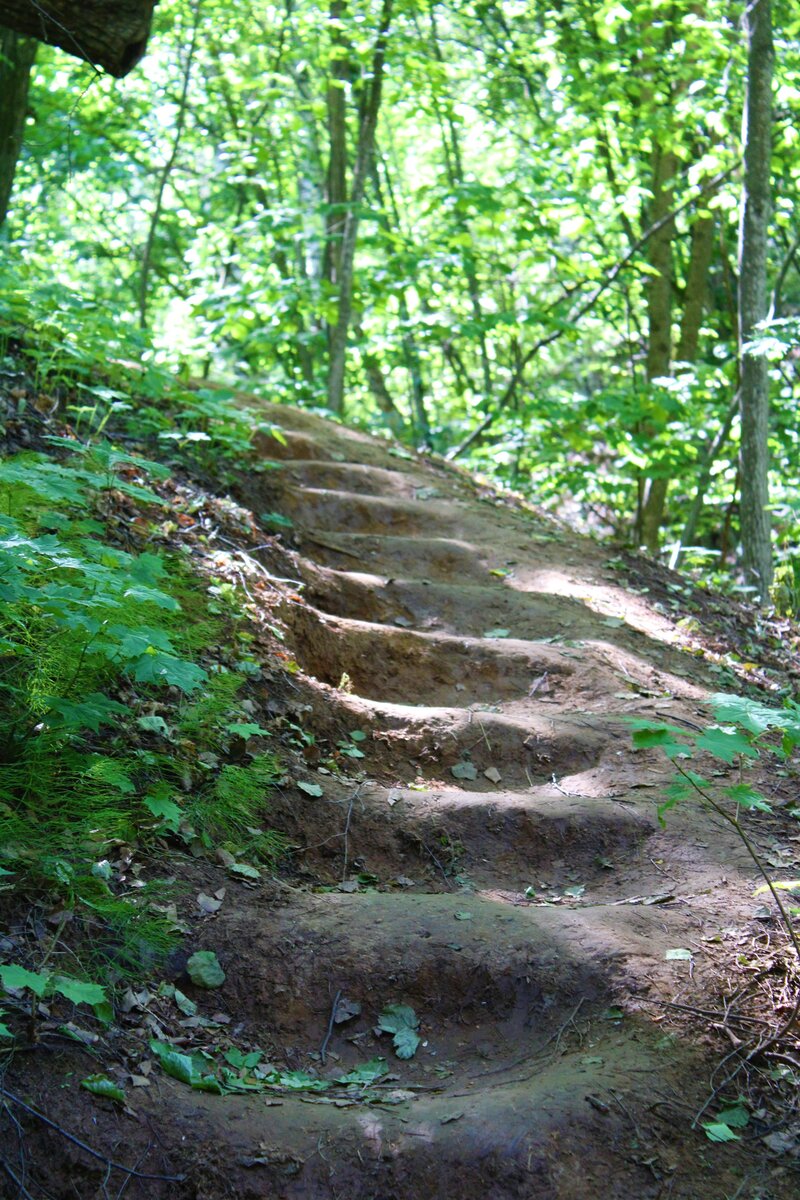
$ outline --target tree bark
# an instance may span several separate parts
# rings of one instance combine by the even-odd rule
[[[15,32],[61,48],[70,54],[101,67],[117,78],[129,73],[144,54],[149,36],[153,11],[159,0],[36,0],[0,0],[0,24]]]
[[[4,222],[7,214],[14,178],[23,140],[30,75],[37,48],[37,42],[33,39],[26,38],[7,28],[0,28],[0,111],[0,227]]]
[[[667,220],[661,224],[656,235],[649,240],[648,262],[655,273],[647,279],[648,338],[646,368],[648,382],[670,375],[672,355],[672,303],[673,281],[672,246],[675,229],[674,220]],[[665,477],[652,477],[643,481],[639,514],[639,538],[650,554],[657,554],[669,480]],[[675,154],[656,145],[653,155],[652,203],[648,215],[651,224],[660,222],[672,209],[672,184],[676,175],[677,161]]]
[[[331,38],[331,63],[326,100],[326,109],[329,149],[326,185],[326,237],[323,266],[323,277],[334,290],[339,282],[342,242],[345,223],[347,196],[346,168],[347,163],[346,111],[348,67],[346,43],[343,35],[342,24],[346,9],[345,0],[331,0],[329,18],[332,29]],[[328,332],[330,349],[334,326],[330,325]]]
[[[768,473],[769,393],[768,359],[748,352],[747,348],[767,314],[767,236],[771,202],[770,171],[772,120],[772,79],[774,63],[771,0],[749,0],[745,7],[744,22],[748,51],[747,91],[743,127],[744,180],[739,243],[739,331],[740,349],[741,487],[740,516],[744,574],[746,583],[754,587],[761,603],[768,601],[773,572],[770,532]]]
[[[359,208],[363,199],[368,172],[374,149],[377,121],[380,108],[388,31],[392,16],[393,0],[383,0],[380,20],[373,58],[370,78],[360,116],[356,158],[341,247],[337,318],[332,334],[328,372],[328,406],[334,413],[341,414],[344,409],[344,388],[347,341],[351,320],[355,254],[360,215]]]
[[[156,235],[161,216],[166,188],[177,159],[186,119],[188,95],[198,37],[202,0],[195,0],[195,8],[190,42],[186,52],[177,120],[174,129],[172,149],[159,174],[155,202],[148,228],[148,232],[142,256],[138,297],[139,322],[142,329],[147,328],[148,318],[149,280],[152,264]]]

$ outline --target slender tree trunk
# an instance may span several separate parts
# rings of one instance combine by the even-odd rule
[[[337,318],[331,340],[328,374],[328,406],[334,413],[341,414],[344,409],[344,389],[347,340],[351,320],[355,254],[360,216],[359,208],[363,198],[368,172],[374,149],[377,121],[380,108],[387,40],[394,0],[383,0],[371,71],[371,77],[367,85],[360,117],[356,158],[341,247]]]
[[[738,393],[730,404],[718,433],[709,445],[702,459],[694,498],[680,540],[673,550],[669,564],[671,569],[677,569],[680,565],[686,548],[692,545],[710,481],[712,470],[729,435],[739,404]]]
[[[361,356],[370,391],[379,410],[383,413],[391,433],[397,438],[401,438],[406,428],[406,423],[402,413],[396,406],[386,383],[381,363],[377,356],[366,348],[367,335],[357,320],[354,324],[355,333],[361,348]]]
[[[648,262],[655,273],[647,279],[648,341],[646,363],[647,380],[652,384],[655,379],[670,375],[672,356],[672,305],[673,283],[672,242],[675,230],[674,220],[666,220],[649,242]],[[660,534],[669,482],[667,477],[653,477],[643,481],[639,513],[639,536],[649,553],[656,554],[659,548]],[[652,202],[648,215],[650,225],[658,223],[672,209],[672,184],[676,175],[677,159],[672,151],[665,151],[657,144],[653,157]]]
[[[7,214],[14,178],[23,140],[30,75],[38,44],[36,40],[24,37],[5,27],[0,27],[0,227],[4,222]]]
[[[431,447],[430,425],[425,403],[425,391],[419,350],[411,329],[410,312],[405,290],[401,289],[398,295],[398,306],[402,332],[401,336],[404,364],[409,378],[411,390],[411,423],[416,438],[427,448]],[[379,153],[375,152],[370,169],[372,181],[378,203],[383,215],[381,219],[386,229],[390,229],[378,164]],[[386,161],[381,159],[392,216],[396,230],[401,230],[401,217]]]
[[[741,489],[740,512],[744,581],[755,588],[761,602],[767,602],[773,574],[770,532],[768,473],[769,391],[768,359],[748,353],[747,347],[767,313],[767,237],[771,199],[770,174],[772,118],[772,81],[774,58],[772,31],[771,0],[749,0],[744,17],[748,49],[748,74],[743,132],[744,176],[739,249],[739,335],[740,343]]]
[[[691,229],[691,248],[686,280],[679,338],[676,357],[679,362],[694,363],[697,357],[700,331],[707,298],[707,284],[713,249],[715,221],[712,215],[705,214],[697,218]]]
[[[346,11],[346,0],[331,0],[329,15],[331,30],[331,62],[326,99],[326,107],[329,153],[326,184],[326,237],[323,267],[323,276],[333,290],[337,289],[340,280],[340,263],[347,202],[347,182],[346,178],[347,156],[346,118],[348,63],[346,42],[343,33],[343,22]],[[330,325],[328,335],[330,344],[335,326]]]
[[[190,43],[186,53],[182,81],[182,87],[178,107],[178,114],[174,132],[171,152],[163,166],[159,175],[155,202],[149,225],[148,232],[143,252],[139,283],[139,292],[138,303],[140,328],[146,328],[148,315],[148,286],[156,235],[162,212],[165,191],[178,155],[186,118],[188,94],[198,37],[202,0],[195,0],[194,16]]]
[[[483,407],[487,408],[491,401],[493,388],[491,364],[486,336],[483,326],[484,316],[474,254],[468,245],[464,250],[462,258],[466,283],[473,319],[477,328],[482,380],[482,391]],[[463,186],[465,178],[458,131],[449,101],[445,104],[443,115],[434,92],[433,97],[434,108],[442,131],[446,169],[450,185],[453,191]],[[439,44],[434,3],[431,7],[430,19],[431,29],[431,43],[435,60],[442,65],[444,61]],[[463,218],[460,224],[465,233],[469,234],[469,223]]]

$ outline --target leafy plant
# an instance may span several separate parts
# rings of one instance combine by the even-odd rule
[[[377,1027],[379,1031],[386,1032],[393,1034],[393,1044],[397,1057],[401,1059],[409,1059],[413,1057],[421,1042],[418,1032],[420,1022],[413,1008],[407,1005],[398,1004],[386,1006],[380,1014]]]
[[[697,798],[734,829],[772,896],[795,952],[800,960],[800,939],[780,894],[780,886],[771,879],[740,818],[740,813],[772,811],[769,799],[745,780],[746,767],[768,753],[786,763],[800,744],[800,705],[789,699],[779,711],[747,697],[720,693],[711,697],[710,705],[718,721],[697,732],[669,723],[631,719],[634,746],[641,749],[658,747],[671,760],[679,777],[668,789],[666,798],[658,808],[659,821],[664,824],[664,814],[677,804],[692,797]],[[728,767],[738,766],[739,782],[721,785],[685,765],[699,754],[710,754]]]
[[[152,1039],[149,1048],[165,1073],[194,1089],[219,1095],[267,1091],[276,1089],[297,1092],[324,1093],[333,1088],[356,1090],[366,1099],[370,1099],[369,1087],[387,1074],[386,1061],[380,1057],[361,1064],[352,1070],[331,1079],[324,1079],[301,1070],[281,1070],[262,1062],[263,1055],[261,1051],[244,1052],[233,1046],[223,1052],[221,1058],[206,1052],[188,1053],[166,1042]]]

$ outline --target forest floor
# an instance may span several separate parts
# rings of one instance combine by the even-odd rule
[[[776,687],[797,671],[796,645],[754,628],[752,612],[635,557],[622,557],[453,468],[294,410],[265,406],[287,440],[262,444],[276,468],[242,480],[235,503],[216,499],[185,479],[171,500],[194,517],[174,524],[202,568],[230,578],[246,594],[266,682],[254,689],[253,719],[282,731],[285,780],[270,800],[268,819],[295,847],[273,879],[232,880],[224,862],[175,855],[169,866],[183,886],[177,909],[187,931],[170,973],[206,1021],[169,1024],[152,992],[131,990],[127,1014],[103,1041],[108,1064],[131,1086],[125,1109],[77,1088],[87,1063],[81,1047],[16,1056],[4,1086],[61,1128],[50,1128],[22,1108],[13,1112],[44,1195],[209,1200],[262,1197],[349,1200],[580,1200],[596,1196],[621,1200],[787,1200],[800,1192],[800,1122],[775,1082],[776,1062],[755,1062],[722,1090],[745,1021],[776,1020],[793,974],[781,929],[756,896],[757,872],[737,836],[698,803],[684,802],[660,826],[655,814],[674,773],[659,749],[633,750],[628,717],[664,720],[692,730],[709,724],[708,696],[737,688],[726,671]],[[222,1096],[196,1091],[157,1070],[146,1044],[153,1032],[190,1047],[228,1039],[246,1054],[256,1046],[281,1067],[333,1079],[383,1055],[390,1071],[370,1088]],[[786,776],[760,781],[775,803],[772,813],[747,816],[748,830],[766,863],[785,874],[800,857],[796,823],[785,811],[797,786]],[[388,1004],[412,1008],[422,1041],[412,1058],[400,1059],[376,1024]],[[751,1115],[739,1141],[715,1144],[694,1119],[710,1120],[739,1097]],[[197,948],[216,951],[227,978],[214,992],[192,988],[182,970]],[[283,513],[294,525],[283,538],[260,536],[247,511]],[[77,1135],[104,1156],[151,1178],[114,1170],[65,1138],[61,1129]],[[736,992],[752,1000],[748,1018],[724,1015]],[[215,911],[200,912],[194,897],[225,896]],[[3,1180],[2,1196],[27,1195]]]

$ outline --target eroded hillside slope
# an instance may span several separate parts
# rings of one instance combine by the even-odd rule
[[[89,1107],[93,1145],[173,1181],[125,1179],[127,1197],[333,1197],[350,1200],[656,1198],[796,1195],[791,1159],[773,1157],[761,1140],[731,1147],[712,1144],[690,1124],[710,1091],[708,1048],[665,1019],[664,1000],[702,1007],[717,992],[735,940],[754,936],[753,867],[737,840],[698,806],[684,805],[661,830],[654,814],[671,774],[657,750],[633,751],[627,717],[640,715],[694,728],[709,720],[703,703],[720,684],[713,667],[685,649],[676,623],[608,562],[609,551],[497,496],[460,473],[293,410],[268,409],[286,440],[262,445],[276,468],[241,481],[238,501],[256,513],[275,511],[292,519],[292,535],[235,550],[242,583],[256,602],[266,579],[270,622],[281,622],[296,670],[264,702],[298,729],[298,755],[270,816],[296,846],[289,875],[232,892],[187,942],[217,951],[228,979],[212,997],[188,990],[208,1019],[222,1012],[242,1045],[262,1047],[281,1066],[335,1078],[383,1055],[391,1071],[369,1092],[209,1096],[155,1072],[137,1094],[134,1115]],[[39,1144],[70,1164],[72,1192],[60,1182],[53,1195],[103,1195],[102,1170],[57,1135],[38,1130]],[[422,1041],[412,1058],[398,1059],[376,1024],[388,1004],[413,1008]],[[226,882],[223,867],[200,861],[190,882],[209,894]],[[42,1099],[47,1067],[36,1062],[27,1074],[28,1094]],[[321,764],[319,744],[340,745],[338,773]]]

